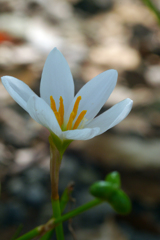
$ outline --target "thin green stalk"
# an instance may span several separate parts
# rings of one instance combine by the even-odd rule
[[[54,229],[53,229],[49,231],[44,234],[40,239],[41,240],[49,240],[52,236],[54,232]]]
[[[43,231],[49,231],[55,227],[55,225],[57,226],[62,223],[62,222],[74,217],[77,215],[81,214],[81,213],[90,209],[98,205],[103,202],[103,201],[99,199],[95,199],[83,205],[68,213],[56,219],[52,218],[46,225],[42,226],[40,226],[34,229],[20,237],[15,240],[28,240],[32,239],[32,238],[37,236],[43,234]],[[62,240],[64,238],[60,239]]]
[[[142,0],[145,5],[155,14],[158,20],[159,25],[160,23],[160,12],[156,7],[151,0]]]
[[[81,206],[66,214],[62,216],[61,217],[54,220],[54,224],[56,224],[56,225],[60,223],[61,222],[65,221],[76,216],[77,215],[78,215],[83,212],[92,208],[92,207],[96,207],[95,206],[100,204],[101,202],[102,204],[102,200],[98,199],[95,199]]]
[[[55,200],[52,199],[52,203],[53,215],[54,218],[60,218],[61,216],[61,212],[60,208],[59,199]],[[58,225],[58,227],[57,225],[55,229],[56,231],[57,240],[64,240],[63,227],[62,223]]]
[[[35,228],[34,229],[20,237],[15,240],[29,240],[39,235],[41,231],[41,226]]]

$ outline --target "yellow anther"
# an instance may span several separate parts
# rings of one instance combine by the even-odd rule
[[[87,111],[88,110],[83,110],[79,115],[72,129],[73,122],[76,117],[78,110],[79,105],[81,98],[81,96],[78,96],[76,100],[74,105],[73,110],[70,115],[69,120],[67,125],[66,130],[77,129],[84,117]],[[51,108],[53,111],[58,122],[60,126],[61,127],[62,127],[64,119],[64,105],[62,96],[60,96],[59,101],[59,110],[57,111],[56,105],[55,101],[51,95],[50,97],[50,102]]]
[[[73,111],[71,112],[67,126],[67,130],[70,130],[72,127],[73,122],[77,114],[79,105],[81,98],[81,96],[77,97],[77,98],[74,104]]]
[[[78,96],[75,102],[73,109],[74,114],[73,119],[74,120],[77,114],[79,105],[81,98],[81,96]]]
[[[67,126],[67,130],[71,130],[74,118],[74,112],[72,111],[70,115],[70,116]]]
[[[57,112],[55,101],[51,95],[50,97],[50,101],[51,109],[54,111],[52,112]]]
[[[61,118],[59,112],[57,112],[55,101],[52,96],[50,96],[50,100],[51,104],[50,102],[51,108],[53,111],[60,126],[61,126]]]
[[[83,110],[79,115],[73,127],[73,130],[78,128],[78,127],[85,115],[87,111],[88,110]]]
[[[59,101],[60,99],[60,101],[59,105],[60,103],[59,107],[59,111],[58,111],[60,116],[61,122],[60,126],[62,126],[64,119],[64,108],[63,99],[61,95]]]

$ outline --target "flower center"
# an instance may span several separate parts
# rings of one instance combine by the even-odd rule
[[[87,110],[83,110],[79,115],[73,126],[73,122],[77,115],[79,105],[81,98],[81,96],[78,96],[76,100],[72,111],[69,118],[66,128],[66,130],[72,130],[77,129],[81,122],[84,118],[85,114],[86,114]],[[59,108],[58,112],[56,106],[55,101],[51,95],[50,97],[50,102],[51,108],[53,111],[60,126],[62,129],[62,126],[64,122],[64,107],[63,100],[62,96],[60,96],[59,101]]]

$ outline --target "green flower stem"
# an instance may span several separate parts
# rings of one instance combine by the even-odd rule
[[[59,172],[62,158],[60,153],[54,144],[53,140],[52,142],[52,138],[50,135],[49,139],[50,147],[50,169],[51,185],[51,199],[55,200],[59,199],[58,189],[59,177]]]
[[[51,197],[53,214],[53,218],[59,218],[61,215],[61,213],[59,201],[58,187],[59,179],[59,171],[61,163],[62,158],[60,153],[56,147],[53,141],[51,136],[49,137],[50,147],[50,156],[51,154],[50,163],[50,167],[51,185]],[[60,225],[55,228],[57,240],[64,240],[63,229],[63,227],[61,223]]]
[[[74,183],[72,183],[74,182],[70,183],[64,191],[61,197],[60,202],[60,207],[61,213],[63,212],[65,208],[71,197],[71,193],[72,193],[74,187]],[[52,237],[54,230],[53,228],[52,230],[49,230],[51,231],[45,233],[40,239],[41,240],[48,240]]]
[[[156,7],[151,0],[142,0],[145,5],[155,14],[158,20],[159,25],[160,23],[160,12]]]
[[[61,213],[59,199],[55,200],[52,199],[52,203],[53,215],[54,218],[61,218]],[[55,229],[56,231],[57,240],[64,240],[63,230],[63,226],[61,222]]]
[[[57,226],[62,223],[62,222],[74,217],[77,215],[81,214],[81,213],[90,209],[98,205],[103,202],[103,201],[99,199],[95,199],[83,205],[68,213],[62,216],[57,218],[57,219],[52,218],[48,223],[42,226],[40,226],[34,229],[20,237],[15,240],[29,240],[39,235],[41,235],[45,232],[49,231]],[[64,238],[60,239],[62,240]]]

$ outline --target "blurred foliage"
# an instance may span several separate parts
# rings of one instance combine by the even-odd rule
[[[159,25],[160,23],[160,12],[154,4],[153,4],[152,0],[142,0],[145,5],[154,13],[157,18]]]

